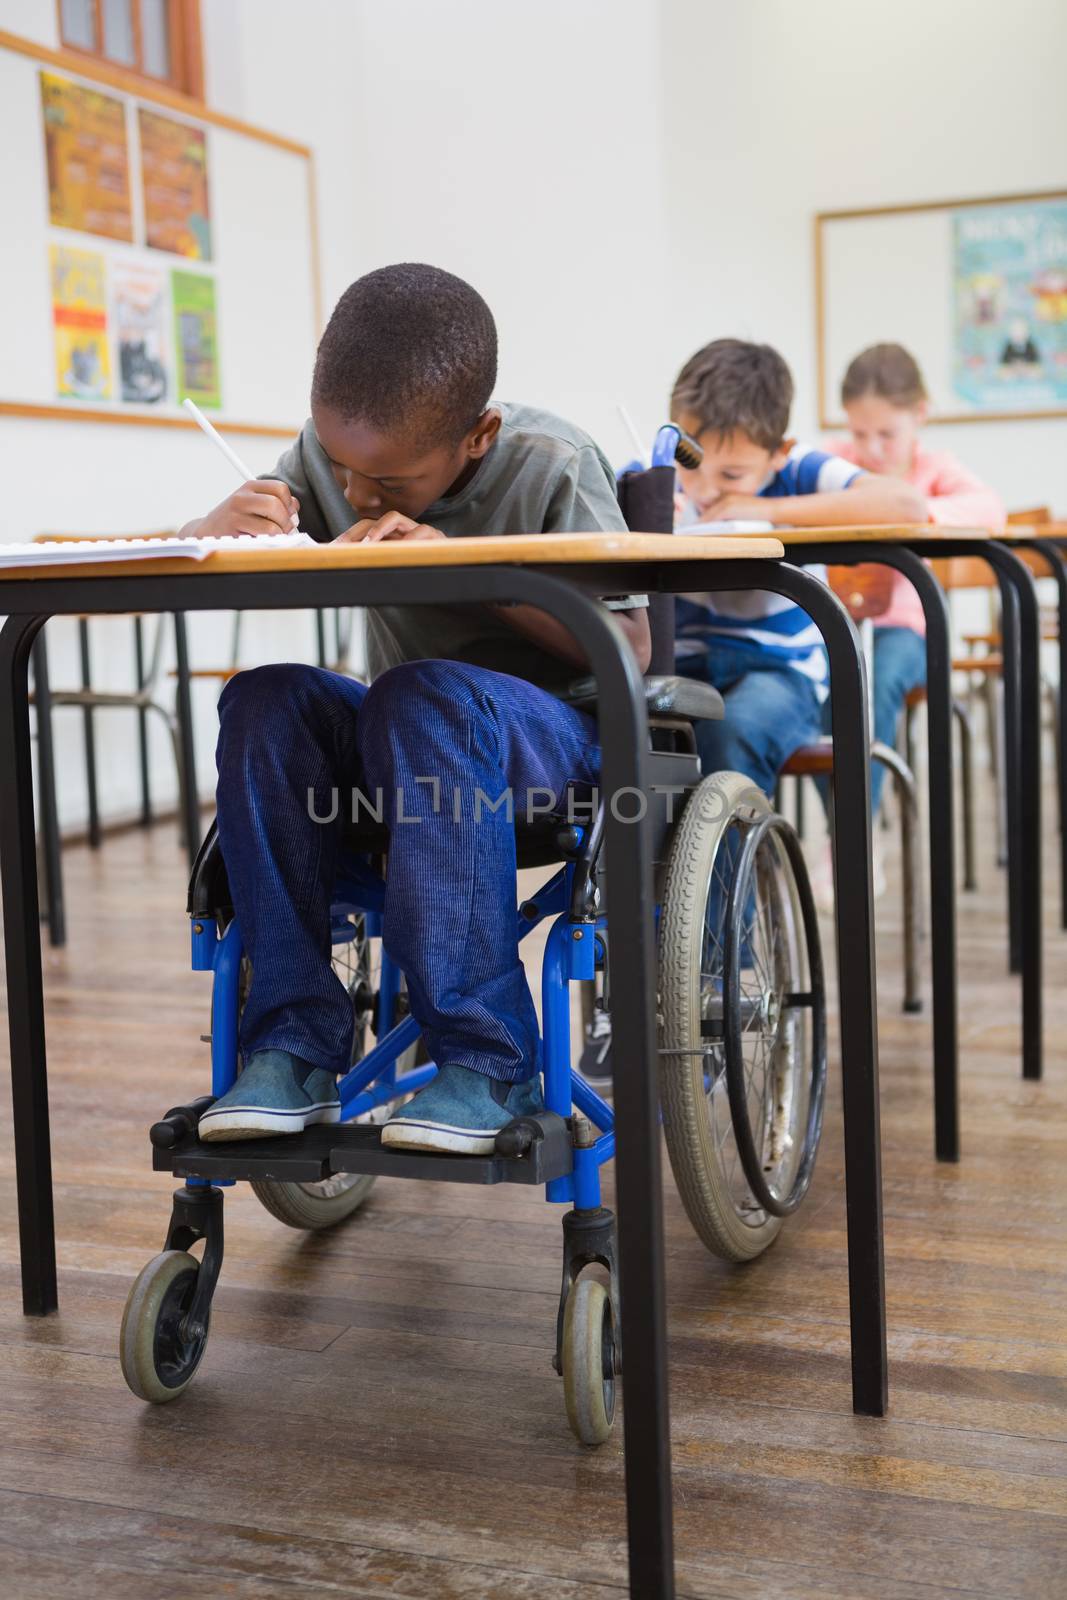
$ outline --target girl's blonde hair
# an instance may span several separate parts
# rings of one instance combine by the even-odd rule
[[[854,358],[844,376],[841,388],[841,401],[844,406],[871,393],[901,408],[915,406],[929,399],[919,364],[901,345],[894,343],[881,343],[869,347]]]

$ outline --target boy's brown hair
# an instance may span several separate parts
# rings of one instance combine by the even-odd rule
[[[906,349],[895,343],[880,343],[866,349],[853,359],[845,373],[841,388],[841,399],[843,406],[869,395],[874,395],[902,408],[916,406],[929,399],[919,365]]]
[[[724,438],[740,430],[756,445],[772,453],[779,448],[787,434],[793,395],[793,380],[787,364],[773,347],[734,339],[719,339],[705,346],[688,359],[678,375],[671,395],[671,416],[676,422],[683,413],[699,420],[699,432],[712,431]]]

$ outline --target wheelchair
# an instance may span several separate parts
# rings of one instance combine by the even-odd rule
[[[614,1155],[613,1108],[571,1063],[571,985],[597,986],[600,1007],[610,1019],[612,939],[627,936],[610,925],[610,867],[603,850],[604,802],[571,793],[566,814],[515,824],[518,866],[549,869],[542,886],[516,908],[518,938],[549,922],[541,979],[544,1112],[505,1125],[487,1157],[383,1149],[380,1124],[437,1071],[421,1051],[402,976],[381,942],[388,833],[374,824],[348,830],[332,903],[332,966],[350,999],[355,1027],[351,1067],[339,1083],[341,1122],[270,1140],[201,1143],[197,1120],[239,1072],[239,1022],[250,974],[214,824],[197,857],[188,893],[193,969],[211,973],[212,1093],[170,1110],[150,1130],[154,1168],[180,1177],[163,1250],[146,1265],[130,1289],[119,1336],[122,1371],[131,1391],[148,1402],[172,1402],[189,1386],[204,1355],[223,1254],[223,1188],[243,1181],[278,1221],[303,1231],[336,1227],[361,1209],[378,1175],[484,1184],[507,1182],[541,1186],[547,1202],[564,1205],[562,1278],[553,1356],[571,1429],[582,1445],[600,1445],[610,1434],[623,1362],[614,1215],[601,1201],[600,1169]],[[724,715],[718,691],[655,668],[673,665],[673,612],[670,597],[652,597],[653,669],[645,680],[651,749],[645,826],[652,830],[658,939],[658,1038],[663,1132],[675,1181],[694,1230],[714,1255],[741,1264],[764,1252],[810,1186],[822,1126],[827,1056],[824,976],[814,904],[797,835],[748,779],[737,773],[700,774],[692,721]],[[660,429],[651,468],[623,475],[619,493],[630,527],[671,527],[675,458],[692,444],[671,427]],[[587,679],[572,688],[575,704],[595,704],[595,682]]]

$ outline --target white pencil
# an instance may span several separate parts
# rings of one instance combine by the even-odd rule
[[[222,437],[208,419],[191,399],[186,397],[182,404],[208,438],[211,439],[241,477],[242,482],[252,482],[255,475],[251,473],[232,448]],[[295,530],[298,525],[298,518],[294,515],[291,521],[291,527]]]
[[[650,463],[649,454],[627,409],[621,401],[616,402],[618,412],[633,442],[642,465],[647,468]]]

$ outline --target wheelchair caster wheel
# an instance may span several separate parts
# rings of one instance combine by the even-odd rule
[[[184,1324],[195,1290],[201,1265],[194,1256],[183,1250],[166,1250],[148,1262],[132,1285],[123,1315],[120,1338],[120,1363],[126,1383],[135,1395],[154,1404],[176,1400],[193,1378],[206,1348],[209,1324],[198,1330],[189,1330]]]
[[[564,1312],[562,1351],[565,1400],[569,1424],[576,1438],[584,1445],[595,1446],[604,1443],[610,1435],[614,1418],[616,1386],[614,1322],[610,1297],[606,1288],[599,1280],[586,1273],[576,1280],[567,1297]]]

